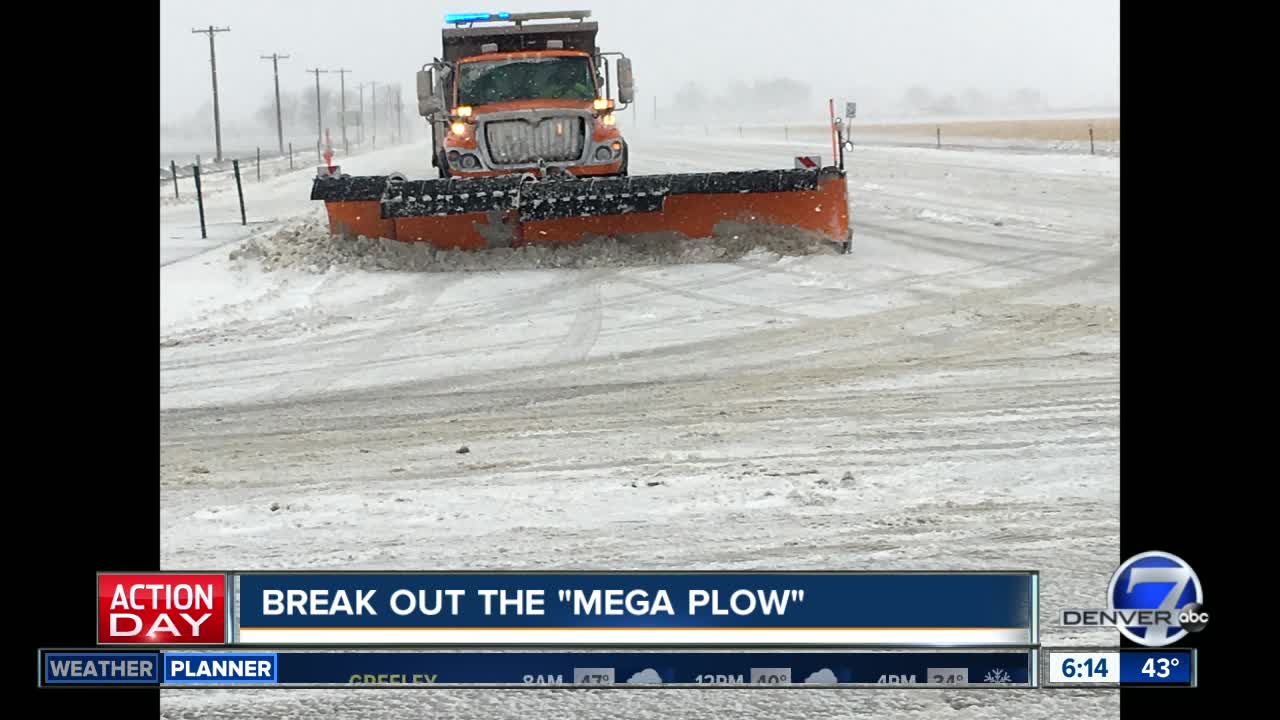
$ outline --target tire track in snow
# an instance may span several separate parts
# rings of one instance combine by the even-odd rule
[[[729,352],[736,358],[735,373],[757,384],[769,378],[799,384],[818,377],[867,378],[897,374],[909,368],[916,370],[967,367],[977,358],[1024,348],[1030,343],[1045,344],[1099,332],[1078,321],[1042,328],[1043,319],[1055,317],[1056,308],[1035,306],[1015,308],[1004,304],[1018,297],[1072,282],[1119,262],[1113,254],[1083,268],[1010,287],[972,290],[936,301],[901,307],[893,307],[839,319],[808,321],[684,343],[619,352],[606,360],[590,360],[591,367],[607,361],[618,381],[640,371],[653,377],[655,367],[673,368],[674,374],[664,374],[659,383],[671,384],[686,376],[695,380],[707,374],[695,368],[717,366]],[[382,397],[389,401],[426,395],[475,391],[484,394],[534,382],[547,385],[573,383],[581,370],[534,365],[510,368],[497,375],[491,371],[473,372],[340,393],[329,398],[335,402]],[[964,342],[934,348],[902,328],[908,323],[952,313],[959,306],[988,311],[967,333]],[[807,345],[867,337],[881,337],[887,333],[886,342],[859,351],[851,363],[832,368],[825,354],[793,358],[784,366],[777,365],[777,347],[801,348]],[[1001,308],[1020,313],[1012,324],[997,311]],[[1033,341],[1026,335],[1025,329],[1037,331]]]
[[[592,279],[605,273],[616,274],[617,270],[576,271],[568,282],[559,282],[558,277],[530,293],[506,294],[490,298],[488,302],[459,302],[433,306],[433,314],[440,316],[461,316],[493,326],[503,320],[538,322],[562,316],[565,310],[552,300],[591,285]],[[685,286],[707,289],[736,284],[743,279],[763,274],[764,268],[742,266],[705,283],[696,280],[670,285],[655,284],[653,288],[641,288],[636,292],[612,296],[607,300],[601,299],[601,306],[631,306],[665,294],[679,294]],[[188,362],[178,361],[166,364],[166,369],[183,369],[245,366],[278,359],[281,351],[277,346],[234,351]],[[339,335],[308,341],[307,348],[311,353],[353,343],[377,339],[384,331],[363,329],[344,332]],[[362,363],[368,369],[397,364],[416,357],[430,362],[431,357],[413,353],[388,356],[385,352]],[[479,346],[470,350],[479,352],[500,353],[528,348],[527,339]],[[192,391],[217,385],[218,381],[198,379],[164,387],[168,391]],[[381,305],[397,302],[408,294],[403,288],[378,296]],[[627,326],[629,331],[671,324],[671,319],[665,318]],[[253,375],[257,379],[287,374],[287,369]],[[475,277],[473,273],[423,275],[427,277]],[[448,332],[457,320],[443,327],[440,332]],[[489,310],[487,305],[499,305],[499,309]],[[818,297],[827,291],[819,290],[813,294]],[[803,297],[789,302],[806,302]],[[372,304],[370,300],[362,302],[361,306]],[[259,399],[270,394],[259,394]]]
[[[163,363],[162,369],[173,370],[198,368],[208,370],[216,367],[275,360],[281,356],[281,349],[278,345],[245,350],[237,347],[224,351],[213,350],[192,360],[171,360]],[[403,286],[398,286],[387,291],[363,298],[352,305],[341,308],[343,317],[350,318],[360,314],[393,305],[405,299],[411,293]],[[322,350],[377,336],[378,330],[361,329],[328,335],[322,338],[305,338],[307,350],[312,354]],[[309,294],[309,315],[326,314],[316,310],[315,305],[320,304],[322,295],[347,276],[336,275],[327,278]],[[278,298],[289,281],[285,279],[281,284],[273,286],[258,302],[271,298]],[[271,321],[261,325],[248,327],[274,328],[280,326],[294,327],[297,323],[292,319]],[[244,337],[248,332],[214,334],[203,340],[234,334]],[[249,320],[237,317],[233,323],[247,324]],[[284,336],[296,340],[298,333],[294,332]],[[230,307],[251,304],[247,301]],[[336,312],[330,311],[327,316],[332,318]],[[268,336],[260,339],[275,339]]]
[[[788,303],[780,303],[773,305],[746,303],[719,297],[677,286],[671,286],[638,278],[621,278],[620,282],[649,289],[659,293],[675,295],[701,303],[709,303],[724,306],[738,310],[766,315],[770,317],[803,320],[812,320],[812,316],[806,314],[789,312],[778,309]],[[830,293],[825,289],[817,293],[809,293],[808,296],[824,296]],[[788,302],[792,303],[809,301],[807,296]]]
[[[601,279],[613,273],[596,272],[577,294],[584,299],[577,305],[574,319],[564,340],[545,356],[543,363],[554,365],[579,362],[587,357],[599,337],[602,322],[603,308]]]
[[[433,308],[438,315],[456,318],[466,315],[492,325],[504,320],[538,321],[558,317],[564,312],[552,301],[588,284],[598,271],[584,270],[569,270],[568,280],[558,274],[542,285],[535,288],[492,295],[478,301],[472,300],[438,303]],[[221,354],[211,353],[191,362],[175,361],[166,365],[172,369],[210,368],[220,365],[233,365],[273,360],[279,356],[279,348],[252,348],[247,350],[237,349]],[[377,330],[355,329],[308,342],[308,350],[315,351],[373,338],[381,333]],[[696,286],[704,289],[733,284],[741,279],[762,272],[757,268],[740,266],[706,284],[693,280],[675,287]],[[362,301],[355,308],[388,305],[402,300],[408,293],[402,287]],[[642,291],[627,295],[611,297],[608,302],[614,304],[641,302],[655,293]],[[484,273],[422,273],[422,277],[476,277]],[[282,291],[274,286],[266,297],[276,297]],[[509,345],[493,349],[510,349]]]
[[[380,358],[402,340],[406,332],[424,322],[426,313],[444,293],[464,280],[461,274],[433,278],[428,276],[419,281],[397,289],[393,295],[410,298],[409,306],[395,315],[393,321],[371,335],[349,343],[353,348],[321,366],[318,370],[306,373],[300,382],[290,379],[279,384],[256,399],[279,398],[291,399],[301,396],[322,394],[334,385],[359,371],[361,367]]]

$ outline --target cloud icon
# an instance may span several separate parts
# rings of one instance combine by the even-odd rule
[[[805,683],[824,684],[833,684],[838,683],[838,679],[830,669],[825,668],[813,673],[806,678]]]
[[[633,674],[626,682],[630,684],[660,684],[663,682],[661,676],[653,668],[648,668],[640,672]]]

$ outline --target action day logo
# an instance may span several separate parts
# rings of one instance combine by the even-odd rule
[[[1174,555],[1157,550],[1133,556],[1120,565],[1112,576],[1107,593],[1109,608],[1105,610],[1064,610],[1061,614],[1061,625],[1073,627],[1116,627],[1124,636],[1141,645],[1149,647],[1163,647],[1179,641],[1190,632],[1200,632],[1208,622],[1208,615],[1203,608],[1203,591],[1199,578],[1189,564]]]

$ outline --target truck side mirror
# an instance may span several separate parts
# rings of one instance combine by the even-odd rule
[[[444,108],[439,96],[435,92],[433,70],[419,70],[417,74],[418,113],[425,117],[442,112]]]
[[[618,97],[620,102],[624,104],[631,104],[634,100],[634,81],[630,59],[625,57],[620,57],[617,61],[618,87]]]

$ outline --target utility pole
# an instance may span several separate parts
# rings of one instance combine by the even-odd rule
[[[275,98],[277,121],[279,151],[282,156],[284,153],[284,146],[282,126],[282,117],[279,86],[278,59],[288,59],[289,55],[281,55],[274,53],[270,56],[259,56],[263,59],[271,59],[273,62],[273,67],[275,87]]]
[[[396,134],[398,142],[403,143],[404,139],[402,133],[402,122],[403,110],[401,94],[401,87],[397,84],[395,88],[396,92],[395,100],[397,129]]]
[[[318,161],[321,159],[321,148],[323,136],[323,128],[319,79],[319,74],[331,72],[327,70],[317,69],[309,69],[305,72],[315,73],[315,83],[317,110],[317,141],[316,145]]]
[[[372,118],[371,141],[372,148],[376,149],[376,110],[377,106],[376,101],[376,82],[371,82],[371,102]]]
[[[216,147],[215,162],[222,162],[222,151],[220,129],[220,115],[217,84],[216,61],[214,42],[215,33],[222,32],[229,32],[231,28],[216,28],[212,24],[206,29],[192,29],[193,34],[206,33],[209,37],[211,70],[212,76],[213,98],[215,129],[215,139]]]
[[[363,91],[370,83],[365,82],[358,84],[359,96],[359,112],[360,122],[357,131],[357,140],[358,144],[363,145],[364,139],[363,132],[364,124],[364,118]]]
[[[365,116],[364,112],[363,95],[364,89],[369,83],[358,83],[359,97],[359,113],[360,121],[357,130],[357,143],[362,146],[364,141],[363,129],[365,124],[364,120]]]
[[[345,74],[350,73],[351,70],[341,68],[333,72],[340,73],[340,90],[341,98],[340,102],[341,114],[341,126],[344,154],[349,154],[349,146],[346,131],[345,89]]]

